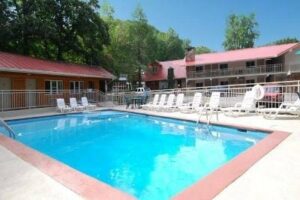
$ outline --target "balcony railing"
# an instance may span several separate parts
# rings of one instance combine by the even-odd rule
[[[269,74],[281,72],[284,72],[283,64],[274,64],[270,65],[265,65],[249,67],[243,66],[245,67],[231,68],[223,70],[205,71],[198,72],[196,71],[188,71],[187,73],[187,77],[190,78],[196,78],[213,77],[232,76],[246,75],[261,74]]]

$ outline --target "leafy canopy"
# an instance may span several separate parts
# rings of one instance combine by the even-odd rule
[[[250,14],[249,16],[243,15],[237,15],[233,14],[228,17],[227,24],[227,26],[225,34],[225,40],[223,43],[225,50],[230,50],[246,48],[250,48],[254,47],[255,41],[259,36],[259,33],[257,29],[258,28],[258,24],[255,18],[255,14]]]

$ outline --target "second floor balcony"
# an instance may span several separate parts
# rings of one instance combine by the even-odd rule
[[[191,71],[187,70],[187,77],[188,79],[199,78],[207,78],[220,77],[241,76],[253,75],[266,74],[271,74],[282,73],[284,72],[284,68],[283,64],[271,64],[269,65],[253,66],[249,67],[243,66],[245,67],[237,67],[220,70],[206,70],[208,69],[201,71]]]

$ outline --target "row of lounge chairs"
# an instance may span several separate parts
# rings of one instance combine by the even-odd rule
[[[143,109],[159,111],[180,111],[186,113],[196,112],[200,114],[200,116],[205,113],[208,119],[209,113],[216,113],[218,119],[218,113],[221,112],[228,116],[238,116],[245,115],[253,113],[261,114],[268,119],[276,119],[279,115],[284,114],[294,115],[298,117],[300,116],[300,97],[295,102],[291,103],[284,102],[277,108],[257,108],[257,101],[255,97],[255,93],[252,91],[247,91],[244,96],[242,101],[237,103],[233,107],[221,108],[220,105],[220,99],[221,95],[220,92],[212,92],[211,96],[207,104],[203,104],[203,97],[202,93],[195,93],[192,102],[184,104],[184,94],[182,93],[178,94],[177,97],[173,94],[169,94],[168,99],[166,94],[155,94],[152,102],[142,106]]]
[[[60,98],[56,99],[57,103],[57,110],[61,112],[79,111],[87,110],[91,110],[96,108],[96,105],[90,104],[88,101],[87,97],[82,97],[81,100],[81,104],[78,104],[76,98],[70,98],[70,106],[65,104],[65,102],[63,98]]]

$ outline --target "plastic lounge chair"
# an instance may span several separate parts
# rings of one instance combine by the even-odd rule
[[[85,107],[81,105],[78,105],[77,102],[76,98],[70,98],[70,106],[73,111],[84,110]]]
[[[194,112],[201,106],[202,100],[202,93],[195,93],[193,99],[192,103],[187,104],[180,106],[179,107],[180,111],[184,113],[189,113]]]
[[[184,96],[184,95],[185,94],[181,93],[177,95],[176,104],[175,102],[175,107],[173,107],[173,110],[179,109],[179,107],[183,106]]]
[[[276,119],[279,115],[286,114],[295,115],[298,117],[300,117],[300,98],[298,98],[294,103],[290,103],[284,102],[277,108],[271,108],[259,109],[258,112],[262,114],[264,118],[269,119]]]
[[[167,108],[168,111],[175,111],[181,107],[183,106],[184,95],[185,94],[181,93],[177,95],[175,105],[171,105],[173,106]]]
[[[151,109],[149,110],[154,110],[160,108],[164,106],[166,101],[166,94],[162,94],[157,105],[155,105],[148,107]]]
[[[206,115],[206,119],[208,120],[208,124],[209,122],[213,113],[216,112],[216,116],[218,121],[218,116],[220,100],[220,92],[212,92],[209,102],[210,103],[206,103],[203,107],[200,107],[200,108],[196,110],[199,111],[199,116],[198,121],[200,121],[200,119],[204,112]]]
[[[162,111],[167,110],[173,107],[174,102],[175,98],[175,94],[170,94],[168,97],[166,105],[159,106],[161,112]]]
[[[82,106],[86,108],[87,109],[96,109],[96,105],[92,104],[89,103],[87,97],[82,97],[81,100]]]
[[[142,109],[148,109],[152,106],[157,105],[159,98],[159,94],[155,94],[152,102],[144,105],[141,105]]]
[[[224,113],[225,115],[230,116],[238,116],[248,114],[256,110],[255,106],[256,102],[254,94],[255,93],[251,91],[247,91],[245,94],[242,102],[236,103],[234,107],[232,107],[221,109]]]
[[[63,113],[63,112],[67,111],[71,111],[71,108],[65,104],[65,103],[64,99],[60,98],[59,98],[55,101],[57,101],[57,110]]]

